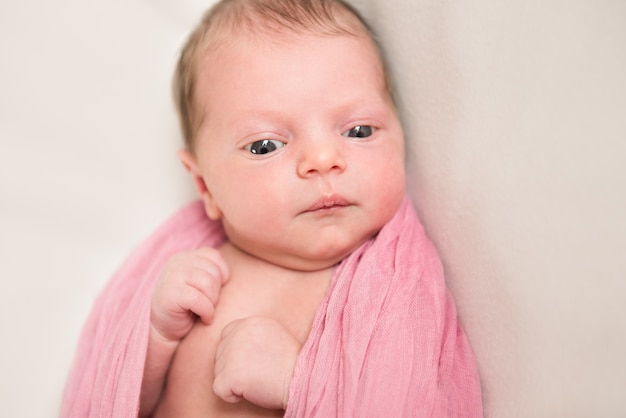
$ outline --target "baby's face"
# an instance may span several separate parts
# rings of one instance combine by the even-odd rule
[[[203,120],[196,137],[196,167],[208,190],[203,196],[210,217],[222,219],[230,241],[247,252],[281,266],[301,270],[314,270],[330,267],[345,257],[379,230],[396,212],[404,195],[405,185],[403,132],[386,90],[381,64],[373,46],[368,39],[343,36],[284,35],[279,43],[247,38],[211,54],[202,61],[198,76],[198,94]]]

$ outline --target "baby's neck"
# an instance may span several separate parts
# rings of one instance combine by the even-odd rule
[[[244,250],[236,245],[231,241],[226,241],[219,249],[228,264],[241,265],[251,268],[274,273],[275,274],[287,274],[291,277],[303,275],[308,276],[317,272],[326,272],[334,270],[335,265],[325,267],[325,264],[320,264],[321,268],[317,269],[313,268],[309,270],[303,270],[291,268],[290,266],[278,263],[258,257]]]
[[[242,317],[254,315],[264,315],[278,319],[283,318],[281,322],[308,311],[307,327],[298,326],[293,330],[303,342],[308,334],[309,323],[327,291],[334,271],[334,267],[311,272],[294,270],[260,259],[242,251],[228,242],[221,246],[219,250],[230,268],[230,279],[226,284],[220,299],[232,297],[240,302],[234,303],[242,310],[232,315]],[[246,308],[242,309],[242,305],[250,308],[252,312],[244,312]]]
[[[231,279],[234,278],[238,281],[254,281],[257,286],[259,281],[267,281],[267,285],[276,286],[283,284],[288,287],[298,287],[303,285],[308,286],[313,285],[319,288],[320,286],[326,288],[334,271],[335,266],[328,267],[320,270],[310,271],[302,271],[283,266],[255,256],[244,251],[228,240],[218,249],[229,266],[231,273]],[[308,284],[301,283],[300,282],[304,281]]]

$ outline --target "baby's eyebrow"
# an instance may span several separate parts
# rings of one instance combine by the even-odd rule
[[[239,113],[236,118],[238,125],[243,126],[248,126],[255,127],[259,125],[263,125],[278,124],[284,123],[290,118],[282,112],[258,111],[245,111]]]
[[[275,136],[286,135],[289,127],[288,122],[284,117],[272,117],[265,114],[261,115],[255,114],[248,114],[246,113],[241,115],[228,126],[228,129],[236,139],[240,140],[251,136],[258,135]]]
[[[381,119],[385,117],[389,111],[389,105],[381,98],[372,99],[371,97],[361,97],[345,103],[335,109],[337,114],[352,115],[359,117]]]

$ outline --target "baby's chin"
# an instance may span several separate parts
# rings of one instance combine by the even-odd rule
[[[358,240],[331,248],[327,247],[311,248],[299,253],[261,254],[252,254],[282,268],[298,271],[307,272],[313,272],[335,267],[359,248],[379,231],[375,231],[375,233],[367,235]]]

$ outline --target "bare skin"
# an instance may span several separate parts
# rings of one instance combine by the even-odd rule
[[[221,291],[213,322],[209,326],[198,320],[189,333],[180,344],[171,365],[162,397],[154,417],[184,416],[189,417],[278,417],[284,414],[283,409],[265,409],[244,400],[234,403],[226,402],[216,395],[213,388],[215,377],[215,355],[222,336],[223,329],[234,321],[243,318],[267,318],[275,320],[289,331],[301,346],[306,340],[316,312],[326,292],[333,270],[329,268],[313,272],[302,272],[284,269],[250,256],[228,243],[219,250],[231,269],[230,278]]]

